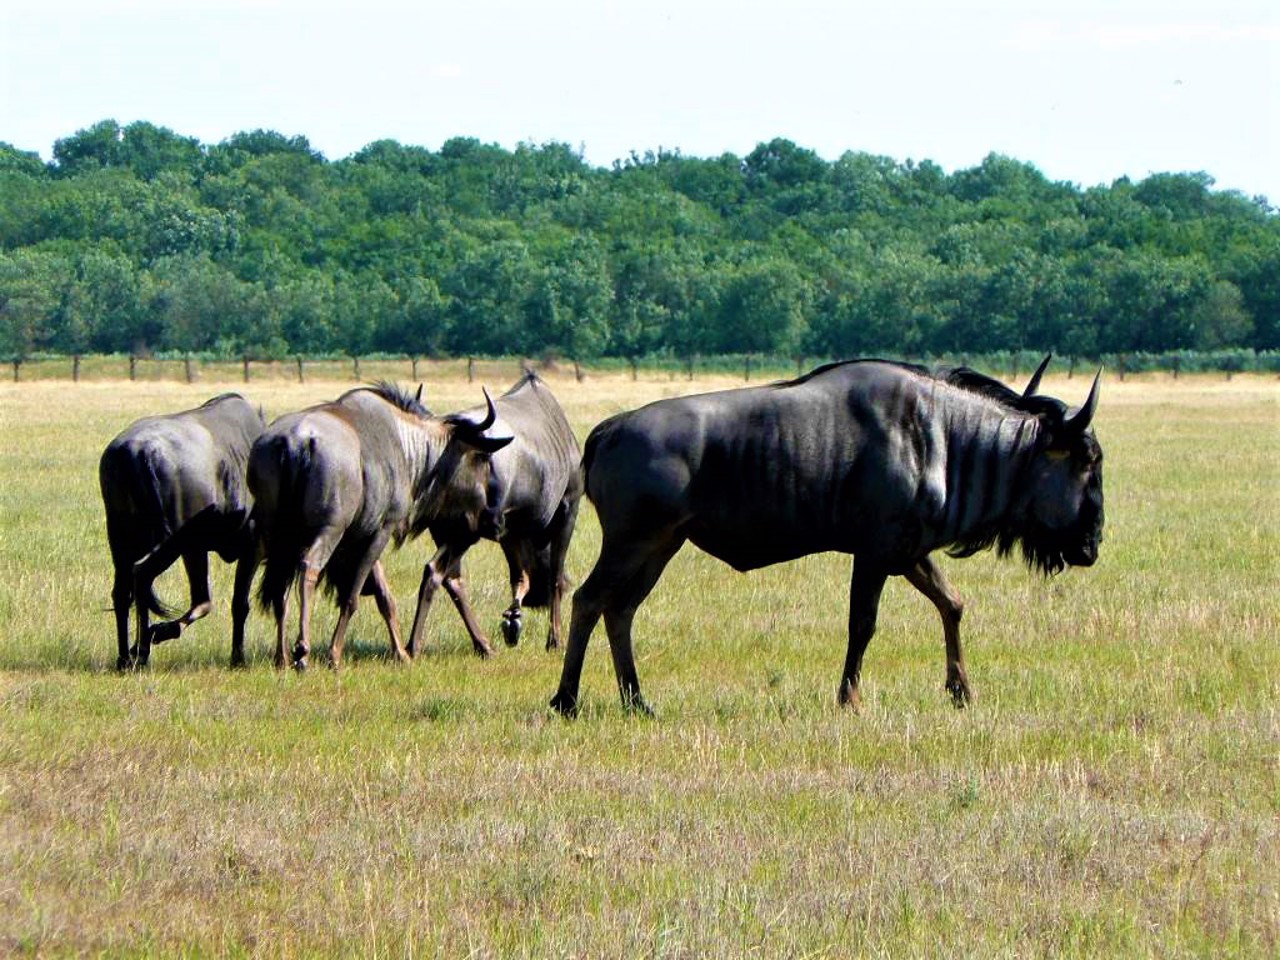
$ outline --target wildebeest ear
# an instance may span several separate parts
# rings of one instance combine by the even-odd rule
[[[1022,396],[1026,398],[1033,396],[1037,394],[1040,386],[1041,379],[1052,358],[1052,353],[1046,355],[1024,389]]]

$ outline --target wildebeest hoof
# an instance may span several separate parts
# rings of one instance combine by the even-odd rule
[[[119,672],[127,672],[133,667],[134,659],[132,654],[126,657],[118,657],[116,664],[116,670]]]
[[[515,647],[519,642],[522,629],[522,619],[519,612],[504,614],[502,625],[502,632],[504,640],[509,647]]]
[[[233,669],[243,669],[248,665],[244,654],[242,652],[237,654],[233,654],[230,661],[230,667]]]
[[[150,635],[152,644],[159,644],[171,640],[177,639],[181,635],[182,626],[177,620],[154,624],[151,628]]]
[[[967,685],[962,682],[956,681],[948,681],[945,686],[947,691],[951,697],[953,706],[957,709],[964,709],[972,702],[973,698],[972,694]]]
[[[561,692],[557,692],[555,696],[550,700],[549,706],[556,712],[562,716],[572,719],[578,717],[579,709],[577,698]]]
[[[630,714],[638,715],[647,719],[656,719],[656,713],[639,692],[629,693],[624,692],[622,698],[624,710]]]

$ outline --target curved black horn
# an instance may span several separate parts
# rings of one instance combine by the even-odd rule
[[[1089,427],[1095,413],[1098,399],[1099,387],[1102,370],[1101,367],[1096,375],[1085,403],[1076,414],[1071,417],[1065,424],[1067,429],[1081,433]]]
[[[1033,396],[1038,392],[1042,376],[1047,368],[1052,358],[1052,353],[1046,355],[1024,389],[1022,396],[1026,398]]]
[[[415,398],[415,402],[420,405],[422,404],[422,400],[424,388],[424,384],[420,382],[417,390]]]
[[[487,411],[485,419],[474,426],[477,433],[482,433],[492,426],[496,419],[496,409],[493,401],[486,388],[482,385],[482,391],[484,395],[487,407]]]

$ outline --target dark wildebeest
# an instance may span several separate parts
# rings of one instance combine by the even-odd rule
[[[404,661],[394,602],[379,557],[390,540],[400,543],[423,532],[442,513],[463,517],[474,526],[496,523],[489,515],[490,455],[512,439],[486,435],[495,418],[490,400],[487,418],[477,423],[462,416],[433,418],[417,398],[384,383],[353,389],[334,401],[277,418],[260,436],[250,453],[248,479],[255,498],[254,522],[261,541],[265,568],[260,591],[261,602],[273,610],[277,626],[276,667],[285,666],[285,617],[287,593],[295,580],[299,581],[299,635],[291,657],[296,668],[306,668],[311,647],[310,617],[315,589],[322,573],[340,608],[329,650],[331,665],[340,665],[347,628],[362,593],[372,593],[387,625],[394,655]]]
[[[112,596],[118,639],[117,669],[147,665],[152,644],[178,637],[186,626],[208,614],[211,608],[208,553],[215,550],[226,562],[238,561],[233,598],[232,666],[244,664],[244,628],[249,609],[249,589],[255,567],[254,544],[249,518],[252,500],[246,485],[246,465],[252,443],[264,427],[262,413],[237,394],[223,394],[193,410],[144,418],[131,425],[108,445],[100,459],[99,476],[114,570]],[[151,625],[148,614],[174,617],[155,597],[154,581],[181,556],[190,584],[190,608],[179,617]],[[129,643],[129,612],[137,602],[137,642],[132,652]]]
[[[590,634],[603,614],[623,705],[646,712],[630,645],[633,615],[686,539],[742,572],[824,550],[853,554],[847,655],[839,689],[839,702],[857,708],[863,653],[874,632],[879,601],[887,576],[902,575],[935,605],[942,617],[946,649],[946,687],[958,707],[971,699],[960,647],[961,601],[929,554],[942,547],[961,557],[993,545],[1005,555],[1020,541],[1026,563],[1048,574],[1096,561],[1103,523],[1102,453],[1089,425],[1097,408],[1098,378],[1081,410],[1071,415],[1061,400],[1035,395],[1044,364],[1023,395],[963,367],[933,374],[921,367],[873,360],[832,363],[790,382],[659,401],[601,422],[587,438],[584,460],[587,494],[598,510],[603,540],[596,566],[574,597],[566,659],[552,707],[565,714],[576,713],[581,670]]]
[[[503,634],[509,646],[519,642],[523,607],[549,607],[548,650],[559,646],[565,558],[574,527],[583,487],[578,443],[557,400],[536,373],[529,371],[494,403],[497,417],[492,429],[498,435],[515,437],[512,443],[492,455],[492,505],[500,529],[479,529],[458,515],[443,513],[428,527],[439,549],[425,566],[408,649],[411,656],[418,649],[425,620],[435,590],[443,584],[458,609],[477,653],[485,657],[492,652],[467,602],[460,569],[462,556],[482,536],[497,540],[506,555],[514,600],[503,616]],[[459,416],[474,419],[484,416],[484,407],[463,411]]]

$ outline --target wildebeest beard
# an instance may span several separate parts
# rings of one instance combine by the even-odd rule
[[[947,551],[950,556],[961,558],[968,557],[994,546],[999,557],[1006,558],[1020,543],[1023,560],[1029,568],[1049,577],[1062,572],[1068,564],[1067,554],[1079,552],[1080,535],[1076,529],[1054,530],[1030,519],[1022,529],[1006,528],[987,531],[962,543],[954,545]]]

